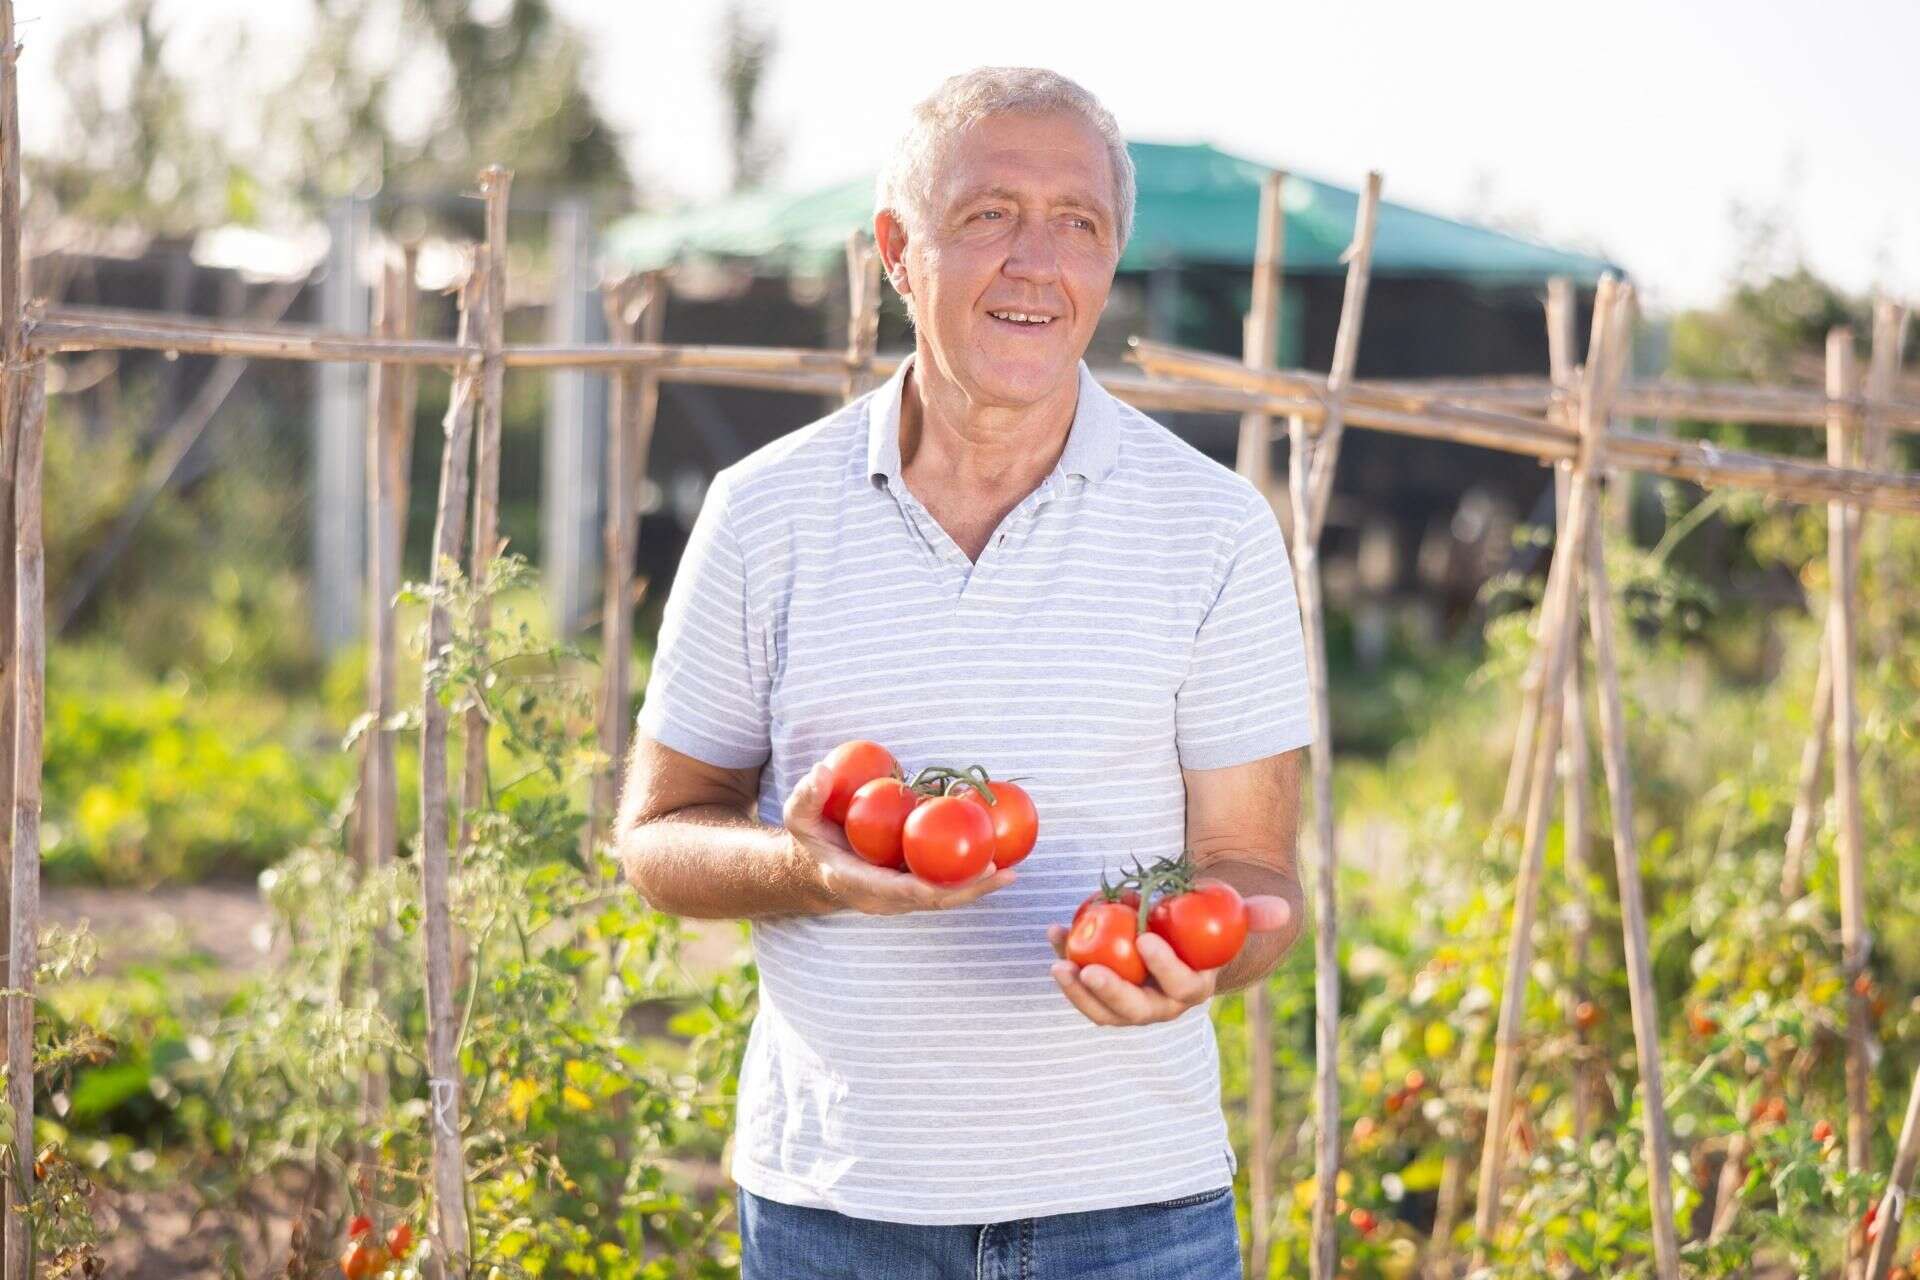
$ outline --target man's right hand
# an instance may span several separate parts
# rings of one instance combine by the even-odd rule
[[[850,849],[840,826],[825,815],[823,808],[830,783],[830,770],[818,762],[800,781],[784,805],[783,820],[801,863],[834,909],[849,909],[868,914],[885,915],[962,906],[1014,882],[1014,870],[996,870],[990,863],[975,880],[952,886],[935,885],[907,872],[873,866]]]

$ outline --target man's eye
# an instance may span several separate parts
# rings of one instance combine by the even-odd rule
[[[980,211],[976,216],[977,218],[988,219],[988,218],[997,219],[1003,217],[1003,211],[994,209]]]

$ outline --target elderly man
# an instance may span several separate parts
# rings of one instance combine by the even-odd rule
[[[888,277],[915,319],[916,350],[887,385],[719,473],[707,497],[669,599],[627,780],[617,837],[630,880],[657,908],[693,918],[750,918],[761,993],[742,1072],[731,1171],[739,1186],[743,1273],[749,1280],[836,1277],[1186,1278],[1239,1276],[1238,1232],[1209,998],[1267,975],[1298,935],[1303,903],[1294,860],[1300,749],[1311,737],[1299,621],[1284,542],[1264,496],[1101,388],[1082,363],[1133,222],[1134,170],[1113,118],[1085,89],[1046,70],[985,68],[948,80],[921,106],[881,182],[873,225]],[[862,861],[823,812],[825,754],[855,737],[882,741],[910,768],[936,760],[1024,779],[1041,815],[1038,847],[1018,866],[945,888]],[[1246,896],[1253,933],[1223,970],[1193,972],[1155,935],[1138,943],[1152,978],[1144,988],[1063,958],[1063,924],[1103,875],[1183,848]]]

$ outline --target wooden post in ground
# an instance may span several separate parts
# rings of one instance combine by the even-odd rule
[[[1813,722],[1802,752],[1793,809],[1783,859],[1781,890],[1783,900],[1791,902],[1803,894],[1807,852],[1818,826],[1822,797],[1820,785],[1832,728],[1834,697],[1832,685],[1832,618],[1830,614],[1823,632],[1813,704]],[[1876,470],[1886,465],[1890,436],[1884,405],[1892,398],[1904,342],[1907,314],[1905,309],[1884,300],[1876,305],[1873,323],[1870,359],[1864,387],[1867,415],[1859,444],[1858,465]],[[1849,506],[1851,553],[1857,561],[1864,538],[1864,510]],[[1859,575],[1857,562],[1849,577]]]
[[[447,1280],[465,1280],[470,1252],[461,1123],[462,1097],[454,990],[454,964],[450,907],[448,711],[439,701],[440,681],[433,663],[451,644],[451,618],[443,603],[430,607],[428,648],[423,677],[420,862],[422,878],[427,997],[429,1110],[437,1249]],[[475,401],[480,398],[485,373],[470,366],[455,373],[446,418],[433,548],[432,583],[440,587],[459,566],[469,488]],[[461,332],[464,339],[491,261],[481,254],[461,296]]]
[[[1303,420],[1290,419],[1290,440],[1295,450],[1289,466],[1295,581],[1302,614],[1314,731],[1310,754],[1315,840],[1311,881],[1316,935],[1315,1190],[1311,1260],[1313,1280],[1333,1280],[1338,1268],[1337,1186],[1340,1163],[1341,1120],[1338,1073],[1339,974],[1337,896],[1338,856],[1332,786],[1332,745],[1319,546],[1337,467],[1347,390],[1353,379],[1366,302],[1382,177],[1371,171],[1356,212],[1355,237],[1347,253],[1348,273],[1332,363],[1327,380],[1321,433],[1309,448]]]
[[[1880,1201],[1876,1217],[1877,1235],[1870,1248],[1866,1268],[1867,1280],[1886,1280],[1893,1257],[1898,1249],[1909,1189],[1920,1161],[1920,1073],[1916,1071],[1887,1187]]]
[[[1848,988],[1846,1081],[1848,1103],[1847,1162],[1850,1172],[1864,1172],[1867,1168],[1870,1135],[1867,995],[1859,988],[1867,969],[1864,856],[1858,773],[1853,577],[1857,562],[1853,549],[1856,526],[1844,501],[1829,503],[1829,556],[1830,602],[1827,629],[1831,655],[1833,707],[1833,755],[1836,798],[1843,969]],[[1852,398],[1856,381],[1851,331],[1838,327],[1829,334],[1827,349],[1827,391],[1833,401]],[[1853,456],[1858,420],[1842,406],[1833,409],[1827,432],[1828,462],[1845,467]],[[1857,1273],[1858,1261],[1850,1248],[1849,1274]]]
[[[12,995],[7,1002],[8,1100],[14,1111],[13,1167],[7,1179],[6,1215],[11,1227],[5,1241],[5,1280],[30,1280],[34,1273],[32,1233],[22,1227],[24,1213],[34,1197],[34,998],[39,920],[40,842],[45,650],[44,553],[42,539],[42,469],[45,399],[45,360],[36,360],[22,372],[25,387],[18,399],[14,546],[16,662],[12,675],[16,711],[10,881],[9,968]]]
[[[1265,1280],[1269,1272],[1272,1221],[1273,1054],[1270,993],[1264,981],[1249,985],[1243,995],[1249,1047],[1248,1125],[1250,1234],[1247,1273],[1251,1280]],[[1250,368],[1271,368],[1274,364],[1284,257],[1283,174],[1273,170],[1262,181],[1250,304],[1243,326],[1243,360]],[[1271,501],[1272,418],[1264,414],[1242,415],[1235,468]]]
[[[601,699],[600,746],[609,763],[596,775],[588,830],[590,843],[604,834],[616,809],[619,778],[630,734],[632,616],[635,605],[635,558],[638,546],[639,499],[644,486],[658,402],[658,378],[650,369],[627,369],[615,375],[611,389],[606,458],[608,506],[605,530],[602,642],[603,681]],[[662,336],[667,289],[663,273],[654,272],[608,285],[602,293],[610,341],[659,343]]]
[[[480,188],[485,201],[486,268],[482,274],[485,294],[481,310],[482,374],[479,403],[469,578],[476,591],[485,589],[489,565],[503,550],[498,535],[499,480],[505,365],[503,355],[506,300],[508,196],[512,173],[499,166],[489,166],[480,173]],[[464,761],[460,846],[463,850],[471,840],[474,817],[487,806],[489,793],[488,754],[490,719],[486,709],[477,702],[467,710],[463,743]],[[475,606],[474,625],[482,640],[491,620],[491,603],[482,596]]]
[[[1484,1257],[1498,1223],[1507,1134],[1519,1072],[1520,1028],[1532,959],[1532,939],[1552,796],[1551,775],[1561,730],[1562,704],[1568,655],[1575,646],[1575,594],[1581,570],[1581,552],[1597,501],[1596,482],[1583,453],[1576,459],[1566,525],[1570,541],[1555,550],[1541,611],[1538,643],[1542,648],[1542,699],[1533,780],[1529,783],[1525,831],[1496,1039],[1495,1062],[1482,1151],[1476,1219],[1480,1255]],[[1597,289],[1591,344],[1580,396],[1580,421],[1606,422],[1624,363],[1617,351],[1615,309],[1622,304],[1612,276],[1603,276]]]
[[[1590,995],[1586,982],[1589,959],[1592,911],[1588,896],[1589,791],[1590,759],[1578,645],[1568,658],[1567,678],[1562,694],[1563,730],[1558,769],[1564,797],[1564,874],[1572,896],[1571,949],[1574,975],[1569,1014],[1581,1052],[1574,1067],[1573,1117],[1576,1140],[1585,1140],[1592,1126],[1593,1082],[1587,1054],[1591,1037],[1577,1020],[1577,1003]],[[1575,297],[1571,281],[1562,276],[1548,280],[1547,313],[1550,374],[1555,389],[1554,410],[1567,425],[1576,425],[1572,407],[1577,394],[1577,367],[1575,363]],[[1563,540],[1572,476],[1570,464],[1555,468],[1556,505],[1563,524],[1559,535]]]
[[[844,398],[850,400],[862,394],[873,385],[872,366],[876,350],[880,307],[882,298],[880,257],[877,246],[865,232],[857,231],[849,234],[846,244],[849,302],[847,357],[849,368],[844,387]]]
[[[23,934],[30,954],[37,935],[41,714],[36,692],[44,663],[44,621],[33,652],[20,628],[28,586],[17,578],[21,556],[19,495],[28,484],[21,462],[23,435],[43,428],[28,420],[44,410],[44,360],[26,368],[23,333],[26,301],[21,245],[18,59],[12,0],[0,0],[0,531],[12,546],[0,554],[0,811],[0,838],[6,839],[8,875],[0,877],[0,921],[9,943],[0,966],[0,985],[31,991],[34,975],[32,963],[22,966],[15,960]],[[0,1263],[6,1280],[29,1280],[32,1272],[31,1235],[12,1228],[32,1191],[33,1009],[30,998],[7,1001],[8,1099],[16,1113],[13,1165],[0,1214]],[[23,779],[31,774],[33,846],[22,844]],[[39,548],[40,441],[33,441],[34,544]],[[15,1041],[15,1006],[23,1003],[25,1034]],[[29,679],[35,682],[36,701],[30,709],[21,693]],[[22,880],[31,874],[31,902],[22,891]],[[30,677],[26,669],[30,660],[41,664]]]
[[[1648,1177],[1656,1275],[1662,1280],[1678,1280],[1679,1255],[1671,1181],[1671,1140],[1667,1128],[1659,1037],[1660,1020],[1651,968],[1651,949],[1634,824],[1633,792],[1620,678],[1615,654],[1612,609],[1600,522],[1590,518],[1584,541],[1588,600],[1603,763],[1608,790],[1632,1021],[1641,1083],[1644,1156]],[[1604,466],[1606,415],[1582,414],[1582,427],[1589,471],[1596,477]],[[1616,357],[1624,366],[1630,317],[1628,307],[1618,307]],[[1582,555],[1581,547],[1569,546],[1569,554]],[[1509,997],[1518,1000],[1520,992],[1509,991]]]

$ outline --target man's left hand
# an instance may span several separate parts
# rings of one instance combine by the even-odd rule
[[[1064,958],[1068,928],[1057,924],[1049,926],[1048,937],[1058,959],[1050,971],[1068,1000],[1091,1021],[1102,1026],[1137,1026],[1173,1020],[1215,995],[1218,970],[1193,970],[1182,962],[1163,938],[1151,932],[1140,934],[1135,945],[1150,974],[1147,986],[1135,986],[1100,964],[1081,967]],[[1253,933],[1282,931],[1292,923],[1292,906],[1286,899],[1271,895],[1254,895],[1246,897],[1250,940]]]

